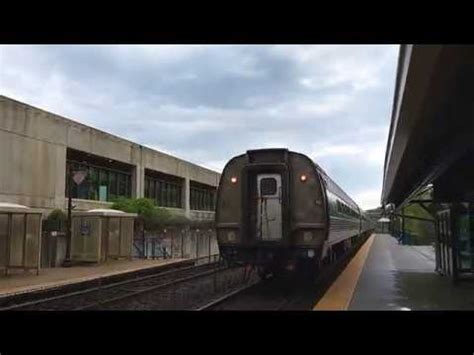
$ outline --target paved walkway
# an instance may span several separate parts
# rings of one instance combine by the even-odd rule
[[[351,301],[355,288],[357,284],[363,267],[370,250],[375,237],[372,235],[364,244],[335,281],[326,292],[324,296],[315,306],[313,310],[347,310],[348,306]]]
[[[474,310],[474,282],[460,282],[454,285],[450,278],[442,276],[435,272],[435,252],[433,246],[417,246],[399,245],[396,239],[388,234],[375,234],[370,237],[315,306],[313,310],[464,310]]]
[[[348,308],[350,310],[461,310],[474,309],[474,282],[465,282],[454,285],[450,279],[442,276],[435,272],[435,260],[434,249],[430,246],[415,246],[399,245],[396,239],[387,234],[377,234],[375,238],[359,279]]]
[[[75,283],[118,274],[140,270],[182,261],[186,259],[162,259],[158,260],[135,260],[131,261],[125,260],[116,260],[110,261],[104,264],[92,266],[75,266],[67,268],[51,268],[41,269],[38,277],[35,272],[25,272],[22,270],[11,270],[8,276],[0,275],[0,297],[36,290],[44,289],[68,284]]]

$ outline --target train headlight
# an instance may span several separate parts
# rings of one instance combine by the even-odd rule
[[[313,237],[313,233],[310,231],[304,231],[303,236],[303,240],[304,242],[308,242],[312,241]]]
[[[233,176],[232,178],[231,176],[231,182],[232,184],[236,184],[237,182],[237,177]]]
[[[307,180],[307,176],[304,174],[303,173],[300,177],[300,181],[302,182],[306,182]]]

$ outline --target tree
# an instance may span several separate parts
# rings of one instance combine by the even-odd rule
[[[112,208],[115,209],[130,213],[134,213],[138,214],[138,219],[144,226],[145,230],[154,231],[167,227],[172,226],[185,225],[189,224],[189,220],[186,217],[174,214],[164,208],[157,207],[153,200],[145,198],[130,199],[122,197],[114,201]]]
[[[67,215],[60,209],[55,209],[51,211],[51,212],[48,216],[46,220],[47,220],[47,229],[51,231],[53,230],[60,231],[64,229],[66,221],[67,221]]]
[[[405,218],[405,232],[411,235],[411,243],[415,245],[429,245],[435,242],[435,234],[434,217],[417,203],[410,204],[404,208],[404,214],[407,216],[411,216],[425,219],[426,220],[421,220],[409,218]],[[428,200],[426,201],[433,200],[432,189],[428,188],[423,191],[414,197],[414,199],[421,200]],[[424,204],[428,209],[432,209],[432,204],[428,202]],[[399,217],[399,223],[401,223],[401,219]],[[434,220],[432,222],[428,220]]]

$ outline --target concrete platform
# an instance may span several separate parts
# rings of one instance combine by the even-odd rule
[[[8,276],[0,275],[0,298],[16,295],[29,292],[43,290],[106,277],[148,269],[178,263],[184,262],[188,259],[175,259],[157,260],[135,260],[131,261],[125,260],[114,260],[100,265],[86,266],[75,266],[67,268],[51,268],[41,269],[38,276],[32,272],[14,271]]]
[[[474,310],[474,282],[465,281],[455,284],[448,278],[442,276],[435,272],[435,253],[432,246],[417,246],[399,245],[396,239],[387,234],[376,234],[369,239],[314,308],[316,310],[442,310]]]

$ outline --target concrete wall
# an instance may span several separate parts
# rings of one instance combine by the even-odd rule
[[[220,174],[213,171],[157,151],[45,111],[0,95],[0,201],[23,204],[32,207],[48,210],[55,208],[66,209],[67,201],[65,197],[66,151],[70,148],[130,164],[135,166],[132,182],[132,197],[144,197],[144,177],[146,168],[181,177],[185,180],[183,195],[185,208],[179,211],[192,218],[205,219],[213,219],[213,212],[189,211],[189,181],[192,180],[217,187]],[[111,203],[89,200],[73,200],[77,210],[83,210],[94,208],[107,207]]]

